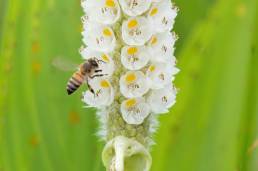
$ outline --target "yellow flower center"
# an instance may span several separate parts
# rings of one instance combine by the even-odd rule
[[[100,86],[103,88],[109,88],[110,86],[109,82],[105,80],[103,80],[100,82]]]
[[[136,99],[130,99],[126,101],[125,104],[127,108],[130,108],[135,106],[137,102]]]
[[[137,78],[135,74],[133,73],[131,73],[125,76],[127,77],[125,79],[128,84],[133,83]]]
[[[138,48],[136,47],[131,47],[127,49],[127,52],[129,55],[133,55],[137,53],[138,52]]]
[[[151,45],[153,45],[157,43],[157,37],[153,36],[155,37],[152,37],[151,41]]]
[[[103,35],[108,36],[108,37],[112,36],[112,33],[109,28],[105,28],[103,31]]]
[[[105,4],[107,7],[114,8],[115,7],[115,3],[114,0],[106,0]]]
[[[151,65],[149,69],[151,71],[149,72],[154,72],[156,69],[157,68],[153,65]]]
[[[128,24],[128,28],[131,29],[137,26],[138,25],[138,21],[135,19],[133,19],[129,21]]]
[[[157,14],[158,10],[158,8],[153,8],[150,13],[150,16],[153,16]]]
[[[102,58],[105,62],[110,62],[110,61],[107,55],[105,53],[104,55],[103,53]]]

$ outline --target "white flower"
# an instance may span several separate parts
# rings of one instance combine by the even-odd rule
[[[175,104],[176,100],[176,95],[177,93],[175,88],[171,88],[173,87],[170,85],[168,85],[162,89],[154,90],[153,89],[148,97],[147,101],[150,107],[152,112],[157,114],[162,113],[167,113],[169,108],[173,106]]]
[[[105,79],[100,77],[97,77],[89,81],[89,84],[94,91],[94,93],[93,93],[89,90],[88,90],[83,94],[83,98],[82,101],[92,107],[102,107],[111,105],[114,99],[114,92],[113,88],[108,80]]]
[[[89,0],[82,2],[82,7],[85,9],[83,10],[89,14],[89,18],[92,22],[93,21],[104,24],[113,24],[120,18],[121,12],[120,7],[117,1],[118,0]]]
[[[152,64],[151,64],[148,69],[146,74],[149,80],[151,87],[149,88],[156,89],[160,89],[165,87],[165,86],[173,81],[174,77],[173,77],[179,70],[173,66],[172,66],[168,63],[161,63],[157,62]]]
[[[143,45],[151,38],[152,34],[152,27],[148,19],[144,17],[134,17],[130,18],[126,21],[123,22],[122,27],[122,37],[125,43],[129,45],[136,45],[140,46]]]
[[[116,39],[113,31],[110,27],[94,23],[92,23],[88,26],[89,28],[82,33],[83,35],[83,41],[90,49],[103,52],[109,52],[113,51],[116,45]]]
[[[138,70],[144,67],[148,62],[150,58],[150,54],[148,53],[148,49],[144,46],[138,46],[140,47],[134,46],[126,46],[122,48],[121,55],[121,61],[124,67],[130,70]]]
[[[171,1],[163,0],[163,1],[158,3],[154,3],[150,10],[148,14],[148,17],[154,27],[155,31],[158,32],[170,31],[173,27],[175,19],[177,15],[177,8],[173,7]]]
[[[152,37],[148,43],[149,50],[151,54],[152,60],[153,61],[163,62],[167,62],[170,60],[174,60],[176,59],[172,59],[172,57],[174,53],[174,46],[175,42],[177,39],[176,35],[169,32],[163,32],[165,33],[160,33],[152,36]]]
[[[151,3],[151,0],[119,0],[121,7],[126,14],[130,16],[135,16],[140,15],[147,11],[150,7]]]
[[[123,95],[128,98],[140,97],[141,96],[145,94],[149,90],[149,86],[147,82],[146,76],[140,71],[128,71],[127,73],[120,78],[120,90]]]
[[[114,66],[114,62],[111,56],[108,54],[107,53],[94,51],[88,48],[83,48],[80,52],[83,58],[87,60],[91,58],[96,58],[99,66],[98,70],[102,70],[103,71],[96,74],[103,74],[103,77],[108,77],[112,76],[113,73],[115,68]]]
[[[128,99],[122,102],[121,107],[121,111],[123,119],[129,124],[135,124],[137,125],[143,123],[144,119],[148,116],[150,112],[150,108],[146,102],[145,102],[144,98],[130,98],[132,99]]]

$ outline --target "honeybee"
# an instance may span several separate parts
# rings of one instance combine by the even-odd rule
[[[70,95],[74,93],[85,81],[89,89],[95,96],[97,92],[94,92],[94,91],[89,84],[89,79],[92,79],[96,77],[99,77],[107,75],[108,74],[103,74],[101,69],[99,67],[100,63],[106,63],[105,61],[98,59],[95,57],[94,57],[84,61],[83,63],[79,65],[79,69],[75,72],[73,74],[67,83],[66,90],[67,90],[67,94]],[[78,67],[78,65],[66,60],[63,58],[57,57],[52,61],[52,65],[56,68],[60,70],[66,71],[70,71],[73,70]]]
[[[90,91],[94,94],[95,94],[94,90],[91,87],[88,82],[89,82],[89,79],[92,79],[96,77],[100,77],[106,75],[104,74],[98,74],[103,71],[100,69],[99,68],[99,63],[102,62],[106,63],[105,62],[96,58],[90,58],[80,65],[79,69],[75,72],[69,80],[66,88],[68,95],[70,95],[74,93],[83,83],[85,81]]]

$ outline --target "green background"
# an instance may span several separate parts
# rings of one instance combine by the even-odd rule
[[[155,136],[156,145],[152,148],[153,162],[152,171],[258,171],[258,19],[258,0],[175,0],[180,9],[175,29],[180,38],[177,44],[176,55],[178,59],[178,65],[181,70],[176,80],[176,86],[180,89],[177,100],[177,104],[172,108],[170,114],[160,116],[160,127]],[[101,161],[101,152],[103,145],[95,134],[98,128],[98,123],[93,109],[84,109],[80,98],[82,89],[73,96],[68,97],[65,91],[66,83],[72,72],[62,72],[51,66],[51,61],[56,57],[60,56],[79,63],[82,61],[77,49],[81,46],[81,21],[82,11],[79,0],[0,0],[0,171],[99,171],[104,170]]]

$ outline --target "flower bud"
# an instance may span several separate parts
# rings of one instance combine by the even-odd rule
[[[114,171],[149,171],[152,161],[151,157],[149,153],[143,145],[142,145],[138,142],[132,139],[127,138],[123,136],[118,136],[107,143],[102,153],[102,159],[104,164],[107,169],[107,170]]]

